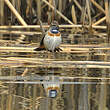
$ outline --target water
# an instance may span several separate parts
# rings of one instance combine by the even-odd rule
[[[102,63],[105,62],[109,62],[109,49],[99,49],[93,50],[98,47],[95,45],[101,44],[103,48],[107,46],[104,45],[105,40],[99,37],[94,36],[94,40],[90,35],[84,37],[82,42],[81,36],[77,36],[71,35],[67,37],[64,33],[63,40],[63,44],[86,45],[93,45],[88,48],[92,50],[83,54],[84,50],[82,52],[75,52],[75,48],[70,52],[51,53],[46,51],[40,52],[10,52],[6,51],[6,52],[2,50],[0,53],[0,106],[0,110],[109,110],[110,108],[109,104],[110,96],[109,89],[110,91],[110,84],[109,80],[110,74],[110,63]],[[50,84],[57,85],[58,89],[58,93],[56,98],[50,98],[47,94],[46,88],[45,88],[44,84]],[[85,62],[86,61],[98,61],[100,64],[95,63]],[[21,47],[26,46],[28,44],[22,44]],[[34,36],[31,40],[34,42]],[[41,41],[38,38],[36,42]],[[57,78],[57,80],[53,80],[53,78]],[[28,43],[29,42],[29,38],[27,38]],[[91,38],[89,41],[88,42],[88,38]],[[105,53],[107,55],[101,55]],[[87,51],[88,47],[86,46]],[[74,47],[69,46],[72,48]],[[84,62],[77,62],[82,61]],[[33,45],[30,46],[33,47]]]

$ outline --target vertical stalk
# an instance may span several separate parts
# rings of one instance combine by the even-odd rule
[[[89,21],[89,23],[90,27],[92,23],[91,20],[91,12],[90,7],[91,9],[90,4],[90,0],[86,0],[87,10]]]
[[[105,0],[105,10],[106,20],[107,30],[108,34],[107,39],[107,43],[109,43],[109,5],[108,0]]]
[[[0,25],[3,25],[4,23],[4,0],[0,0]],[[0,34],[0,39],[4,38],[2,36],[4,35]]]
[[[77,24],[77,19],[75,9],[74,5],[72,5],[72,9],[71,11],[72,17],[72,21],[73,19],[74,24]]]
[[[4,23],[4,0],[0,0],[0,25],[3,25]]]
[[[62,0],[59,0],[59,4],[58,8],[61,13],[62,11]],[[59,19],[62,17],[58,16]]]
[[[41,19],[41,0],[36,0],[37,6],[38,19],[42,20]]]

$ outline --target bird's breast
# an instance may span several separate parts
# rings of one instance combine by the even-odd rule
[[[50,32],[48,32],[48,36],[52,37],[56,36],[57,37],[61,37],[61,36],[60,32],[59,32],[55,34],[54,34]]]
[[[49,50],[53,50],[52,51],[56,48],[60,46],[59,45],[61,44],[61,36],[60,32],[56,34],[50,33],[52,32],[47,32],[47,33],[44,39],[44,43],[45,47]]]

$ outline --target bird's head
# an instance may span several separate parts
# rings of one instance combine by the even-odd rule
[[[57,21],[53,21],[50,26],[50,29],[51,33],[57,34],[59,31],[59,26]]]

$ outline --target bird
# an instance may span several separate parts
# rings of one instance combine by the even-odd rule
[[[59,30],[59,26],[57,21],[53,21],[50,26],[49,29],[45,34],[42,39],[40,43],[40,46],[34,49],[36,51],[47,50],[51,52],[57,52],[58,50],[58,52],[63,50],[59,47],[62,41],[61,34]]]

